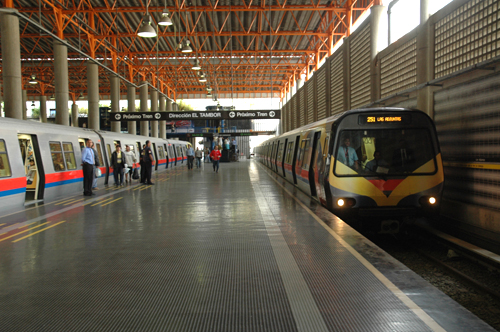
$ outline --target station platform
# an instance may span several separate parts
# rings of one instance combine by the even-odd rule
[[[494,331],[490,327],[373,244],[307,196],[254,161],[242,161],[235,163],[222,163],[218,173],[214,173],[210,163],[189,171],[185,166],[170,169],[156,175],[153,186],[134,184],[119,188],[101,188],[94,197],[67,197],[0,217],[0,331],[356,331]]]

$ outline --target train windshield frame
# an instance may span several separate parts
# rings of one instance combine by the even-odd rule
[[[339,132],[333,156],[335,160],[333,172],[337,177],[369,177],[406,176],[413,175],[417,176],[434,175],[438,170],[435,148],[431,131],[427,128],[412,127],[410,128],[396,128],[344,129]],[[344,142],[349,138],[349,146]]]

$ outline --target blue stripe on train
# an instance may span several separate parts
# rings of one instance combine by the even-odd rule
[[[25,187],[22,188],[12,189],[10,190],[0,191],[0,197],[3,197],[11,195],[20,194],[27,192]]]
[[[77,179],[72,179],[68,180],[60,181],[49,183],[45,185],[45,188],[49,188],[58,186],[63,185],[79,182],[82,182],[83,180],[83,178],[75,178]]]

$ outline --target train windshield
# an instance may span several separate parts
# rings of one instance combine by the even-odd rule
[[[337,149],[334,155],[336,161],[335,166],[335,174],[342,176],[376,176],[422,174],[433,174],[436,170],[435,153],[430,134],[427,129],[379,129],[375,130],[345,130],[340,133]]]

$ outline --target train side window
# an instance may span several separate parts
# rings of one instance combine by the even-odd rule
[[[302,169],[307,169],[309,165],[308,164],[310,146],[309,138],[304,142],[305,143],[303,146],[302,155],[301,153],[302,158],[301,163],[302,161]]]
[[[50,150],[54,168],[55,171],[64,171],[65,169],[64,161],[62,153],[61,143],[59,142],[49,142]]]
[[[284,143],[280,143],[279,145],[278,154],[278,161],[282,161],[284,147]]]
[[[73,147],[72,143],[68,142],[63,142],[63,148],[66,165],[68,170],[72,170],[77,168],[74,154]]]
[[[161,159],[165,159],[165,156],[163,152],[163,148],[162,146],[158,146],[158,150],[159,158]]]
[[[7,152],[5,142],[4,140],[0,140],[0,177],[10,177],[11,175],[11,171]]]
[[[306,149],[309,143],[309,139],[305,139],[301,141],[301,146],[299,150],[299,154],[297,158],[297,166],[302,166],[304,161],[304,155],[306,151]]]
[[[292,158],[293,158],[293,154],[294,142],[289,142],[288,145],[286,155],[286,162],[287,164],[291,164]]]
[[[99,165],[102,166],[104,166],[103,160],[101,147],[100,143],[97,143],[95,144],[98,156],[99,161]]]

